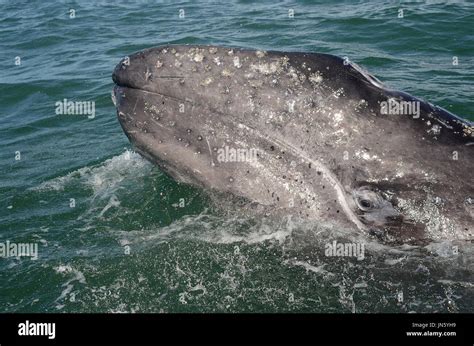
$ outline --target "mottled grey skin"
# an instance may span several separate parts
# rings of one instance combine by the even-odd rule
[[[440,108],[401,92],[390,90],[359,67],[338,57],[326,54],[270,52],[203,46],[167,46],[140,51],[118,64],[114,72],[114,98],[121,126],[138,152],[159,166],[177,180],[222,192],[228,192],[265,206],[267,210],[328,222],[336,227],[366,232],[387,242],[410,243],[446,239],[473,240],[473,207],[469,199],[474,197],[473,176],[473,124]],[[420,101],[420,118],[415,120],[411,115],[382,115],[380,102],[390,99]],[[236,149],[258,149],[257,159],[246,162],[218,162],[218,149],[226,146]]]

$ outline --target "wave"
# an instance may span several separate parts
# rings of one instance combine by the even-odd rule
[[[127,177],[138,177],[147,175],[151,169],[152,165],[150,164],[138,154],[129,150],[127,150],[121,154],[113,157],[96,166],[86,166],[78,169],[65,175],[48,180],[30,190],[37,191],[44,191],[48,190],[61,191],[73,184],[81,184],[92,189],[95,195],[111,194],[112,191],[116,190]]]

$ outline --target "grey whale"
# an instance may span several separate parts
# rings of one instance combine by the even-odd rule
[[[117,109],[118,119],[126,135],[137,151],[178,181],[241,197],[275,211],[309,219],[330,221],[336,227],[351,229],[374,236],[387,243],[421,243],[427,240],[444,240],[474,241],[474,185],[472,181],[474,132],[473,123],[419,98],[391,89],[357,65],[339,57],[327,54],[252,50],[212,46],[171,45],[147,49],[126,57],[116,66],[112,77],[115,84],[112,96]]]

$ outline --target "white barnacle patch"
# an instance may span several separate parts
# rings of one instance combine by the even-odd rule
[[[310,74],[309,79],[309,80],[313,85],[317,85],[321,83],[323,80],[322,74],[318,71],[317,71],[314,73]]]
[[[174,64],[174,66],[179,68],[180,66],[181,68],[182,64],[179,60],[176,60]]]
[[[163,65],[163,63],[159,60],[158,59],[155,65],[156,68],[158,69],[162,67]]]
[[[234,74],[232,72],[227,69],[224,68],[221,73],[222,76],[226,77],[230,77]]]
[[[288,76],[294,81],[299,81],[298,75],[296,71],[293,67],[290,67],[287,73],[287,77]]]
[[[220,60],[220,57],[215,57],[213,60],[216,65],[219,66],[222,64]]]
[[[396,171],[395,174],[395,178],[401,178],[405,176],[405,172],[401,171]]]
[[[202,87],[203,86],[207,86],[210,85],[213,81],[212,77],[207,77],[206,79],[201,82]]]
[[[344,120],[344,115],[340,112],[336,112],[334,115],[333,120],[333,124],[335,127],[339,127],[340,123]]]
[[[380,162],[381,161],[379,157],[376,155],[371,155],[365,150],[357,150],[355,153],[355,157],[366,161],[376,161]]]
[[[258,58],[262,58],[267,54],[266,51],[262,51],[258,50],[256,51],[256,55]]]
[[[204,59],[204,55],[200,52],[196,52],[193,57],[193,60],[196,62],[202,62]]]
[[[263,81],[261,79],[257,79],[255,80],[249,80],[249,85],[252,87],[257,88],[262,86],[263,85]]]
[[[273,123],[277,123],[278,121],[278,114],[273,111],[265,109],[264,108],[261,112],[262,117],[265,119],[266,119],[265,122],[267,124]]]
[[[256,77],[254,73],[246,73],[245,75],[244,73],[244,77],[247,79],[255,79]]]
[[[151,105],[149,108],[150,111],[156,114],[160,114],[162,112],[155,106],[157,105]]]
[[[279,72],[281,68],[280,64],[276,61],[271,63],[255,64],[251,64],[250,66],[251,70],[261,73],[265,75],[268,75]]]
[[[441,132],[441,126],[436,124],[432,126],[427,132],[434,135],[439,135]]]
[[[357,104],[355,108],[356,112],[357,111],[364,109],[368,107],[368,103],[365,99],[361,99]]]
[[[344,89],[342,88],[337,89],[336,91],[334,91],[333,95],[335,98],[339,98],[342,95],[344,95]]]
[[[289,62],[289,58],[287,56],[283,56],[285,57],[280,58],[280,62],[281,66],[285,67],[287,66]]]
[[[470,137],[474,137],[474,126],[469,126],[463,125],[463,136]]]
[[[332,133],[333,141],[333,143],[337,145],[344,144],[342,143],[347,143],[347,135],[346,131],[342,128],[339,129]]]
[[[446,201],[442,198],[437,196],[435,196],[432,201],[435,205],[440,206],[444,206],[445,202]]]
[[[210,49],[209,47],[209,52],[212,54],[216,54],[218,50],[217,49],[216,47],[211,47]]]
[[[250,95],[247,96],[248,100],[248,105],[250,109],[252,112],[255,111],[255,104],[252,96]]]
[[[233,59],[233,63],[234,67],[239,68],[243,67],[242,66],[242,63],[241,65],[239,57],[234,57]]]
[[[294,112],[294,108],[296,101],[294,100],[289,101],[291,100],[287,101],[288,111],[288,112],[292,113]]]

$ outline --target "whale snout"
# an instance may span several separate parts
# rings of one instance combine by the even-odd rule
[[[116,66],[112,74],[112,79],[116,85],[132,88],[139,89],[143,88],[148,83],[146,76],[147,65],[147,61],[148,54],[144,54],[143,52],[139,52],[134,54],[130,56],[124,57]]]
[[[169,88],[165,83],[161,84],[157,67],[157,63],[160,50],[156,48],[139,52],[123,58],[115,67],[112,74],[112,79],[115,84],[112,93],[112,100],[117,110],[117,117],[125,133],[133,145],[138,149],[145,145],[146,137],[147,134],[157,132],[156,124],[160,119],[161,106],[169,101],[163,93],[163,88]]]

